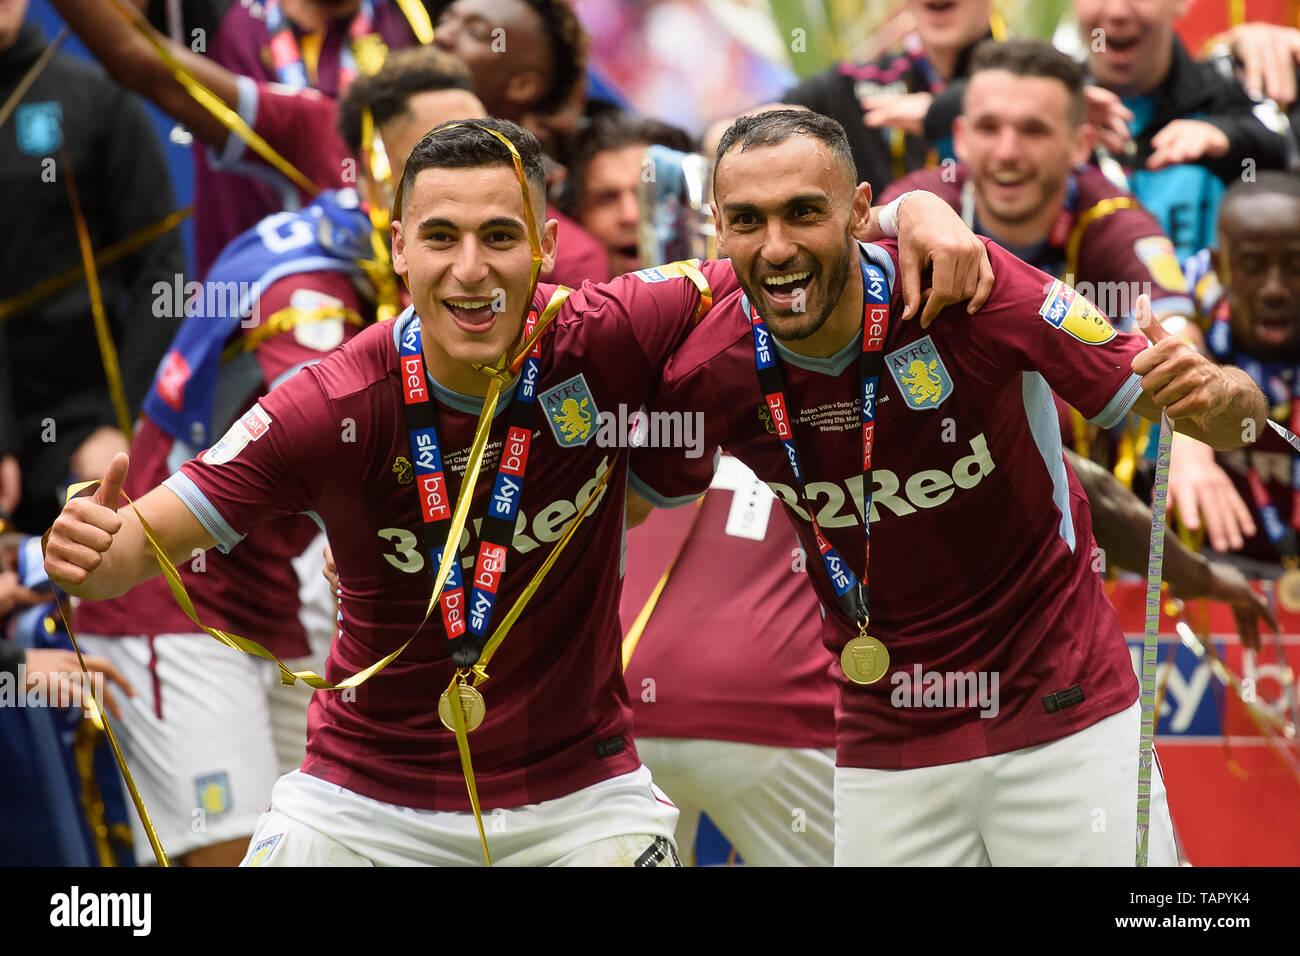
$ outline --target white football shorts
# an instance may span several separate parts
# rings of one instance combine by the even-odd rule
[[[832,866],[834,835],[833,791],[835,767],[833,749],[787,748],[718,740],[651,737],[636,739],[638,754],[681,813],[675,838],[684,859],[692,861],[701,812],[706,813],[736,849],[745,864],[761,866]]]
[[[1136,846],[1136,813],[1140,703],[1058,740],[1002,754],[949,764],[905,770],[883,770],[835,767],[835,862],[837,866],[1134,866]],[[1165,788],[1157,760],[1152,768],[1148,860],[1150,866],[1177,866],[1178,857]]]

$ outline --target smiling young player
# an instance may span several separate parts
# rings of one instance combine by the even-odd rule
[[[977,315],[942,320],[928,330],[900,322],[892,246],[859,244],[869,221],[870,186],[854,186],[851,154],[840,124],[808,112],[773,111],[736,121],[719,144],[714,186],[720,248],[730,255],[743,291],[721,300],[670,360],[651,412],[706,408],[706,446],[720,445],[744,462],[783,499],[808,553],[815,586],[837,627],[826,643],[838,659],[836,855],[837,864],[1132,864],[1135,848],[1139,707],[1127,646],[1093,567],[1088,503],[1062,455],[1051,389],[1103,426],[1133,410],[1158,421],[1163,406],[1178,427],[1218,447],[1240,446],[1248,423],[1257,433],[1266,412],[1261,392],[1238,370],[1217,367],[1153,323],[1146,304],[1138,309],[1151,340],[1118,332],[1084,299],[990,243],[998,284]],[[631,485],[656,505],[691,500],[710,483],[710,463],[665,454],[639,463]],[[1175,863],[1172,829],[1158,772],[1152,781],[1151,860]]]

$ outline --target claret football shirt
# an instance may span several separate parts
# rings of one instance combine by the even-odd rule
[[[554,798],[640,766],[631,740],[627,696],[620,670],[618,608],[626,462],[615,428],[647,399],[668,356],[692,327],[700,294],[691,282],[665,267],[574,291],[543,338],[534,427],[517,527],[495,606],[494,626],[505,616],[580,508],[594,493],[600,496],[490,663],[485,722],[469,738],[483,807],[513,807]],[[166,481],[225,549],[260,524],[283,514],[314,513],[325,527],[340,576],[340,628],[325,669],[333,683],[375,662],[408,639],[424,615],[432,584],[404,417],[397,342],[412,316],[410,309],[391,322],[369,328],[318,364],[303,370],[263,398],[223,439]],[[405,653],[353,692],[317,692],[310,707],[305,771],[373,799],[417,808],[462,811],[470,809],[454,737],[437,719],[437,700],[454,673],[440,616],[436,609]],[[450,495],[458,495],[482,402],[431,384]],[[513,384],[499,404],[460,550],[468,581],[504,437]],[[736,287],[729,263],[709,262],[702,267],[714,290],[724,296]],[[541,310],[555,287],[542,285],[535,301]],[[596,493],[598,478],[613,467],[607,487]]]
[[[892,291],[875,423],[869,630],[889,648],[892,666],[881,681],[863,688],[844,678],[837,656],[857,628],[839,611],[783,446],[776,437],[756,374],[753,334],[739,292],[720,302],[671,359],[650,411],[704,410],[707,445],[721,446],[749,466],[783,500],[808,553],[808,570],[829,613],[841,625],[826,637],[840,691],[837,707],[837,761],[842,766],[894,769],[942,764],[1005,752],[1053,740],[1126,708],[1136,698],[1137,686],[1120,628],[1099,581],[1087,500],[1063,457],[1051,390],[1105,427],[1122,419],[1141,392],[1130,365],[1146,339],[1116,332],[1083,297],[986,242],[997,280],[989,302],[973,317],[960,305],[944,311],[928,329],[902,320],[895,244],[862,245],[862,253],[884,269]],[[861,336],[828,358],[804,358],[778,346],[808,500],[828,540],[857,573],[864,566],[862,433],[859,415]],[[711,461],[666,454],[638,461],[630,486],[660,505],[688,501],[709,485]]]
[[[178,570],[201,620],[208,626],[228,630],[257,641],[282,658],[306,657],[311,651],[300,617],[299,581],[291,563],[319,533],[308,517],[294,516],[260,526],[237,551],[228,555],[211,553],[178,563]],[[222,366],[218,390],[233,406],[217,427],[240,415],[265,391],[306,364],[317,362],[330,350],[353,336],[358,327],[337,317],[300,325],[266,338],[252,352]],[[79,632],[97,636],[146,636],[197,633],[198,629],[177,603],[161,574],[110,600],[78,603],[75,622]],[[265,320],[286,308],[316,309],[330,306],[372,315],[373,309],[351,278],[338,272],[325,271],[288,276],[271,284],[259,298],[257,313]],[[134,500],[159,484],[199,450],[173,437],[144,412],[130,446],[130,468],[123,488]],[[171,367],[166,361],[160,365],[160,377]]]

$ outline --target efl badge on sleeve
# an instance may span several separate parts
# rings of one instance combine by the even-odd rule
[[[919,410],[935,408],[942,404],[953,392],[953,382],[931,338],[927,336],[885,356],[885,362],[909,408]]]
[[[272,419],[258,403],[253,405],[243,417],[234,423],[221,439],[200,456],[203,462],[210,465],[221,465],[233,460],[249,442],[258,440],[269,429]]]
[[[1038,312],[1050,324],[1086,344],[1098,345],[1108,342],[1116,336],[1116,331],[1107,319],[1094,305],[1072,288],[1059,280],[1055,280]]]
[[[63,143],[62,126],[62,104],[56,101],[20,104],[15,111],[15,126],[18,149],[23,153],[35,156],[46,156],[58,150]]]
[[[1180,266],[1171,241],[1166,236],[1150,236],[1136,240],[1134,244],[1134,251],[1158,284],[1168,291],[1184,293],[1188,291],[1188,283]]]
[[[557,442],[563,447],[576,447],[585,445],[596,432],[599,413],[583,375],[579,374],[540,394],[539,398]]]
[[[215,816],[223,814],[231,808],[231,796],[228,775],[225,771],[196,778],[196,787],[199,806],[207,816]]]

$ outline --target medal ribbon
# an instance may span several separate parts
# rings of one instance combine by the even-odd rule
[[[540,368],[540,340],[533,336],[540,322],[537,311],[530,312],[524,328],[526,338],[534,343],[527,352],[516,394],[507,414],[507,432],[485,518],[482,523],[468,609],[465,603],[459,560],[453,559],[441,589],[435,587],[452,660],[458,668],[472,667],[480,657],[487,636],[496,597],[504,574],[523,490],[535,416],[536,387]],[[461,532],[453,527],[449,488],[436,429],[436,417],[423,357],[420,318],[415,314],[403,332],[399,346],[405,415],[421,510],[424,546],[431,559],[430,569],[437,582],[445,551],[457,552]],[[460,500],[473,495],[472,476],[467,468]],[[555,296],[547,307],[548,321],[568,295]],[[494,378],[490,390],[500,391],[500,379]]]
[[[1148,862],[1150,811],[1151,773],[1154,760],[1154,732],[1157,660],[1161,587],[1162,583],[1169,467],[1171,454],[1172,430],[1168,417],[1162,410],[1152,501],[1152,522],[1149,548],[1144,635],[1140,687],[1141,722],[1140,727],[1136,814],[1136,867],[1146,867]]]
[[[872,477],[872,459],[877,388],[883,365],[883,347],[890,320],[888,284],[883,272],[874,264],[861,261],[864,292],[864,310],[861,354],[860,359],[863,486],[864,570],[861,582],[823,534],[816,520],[816,512],[807,494],[794,434],[792,417],[774,341],[763,320],[750,302],[743,300],[752,325],[757,373],[777,435],[783,446],[812,525],[821,557],[842,609],[849,618],[864,627],[869,615],[867,584],[870,544],[870,512],[874,487]]]

